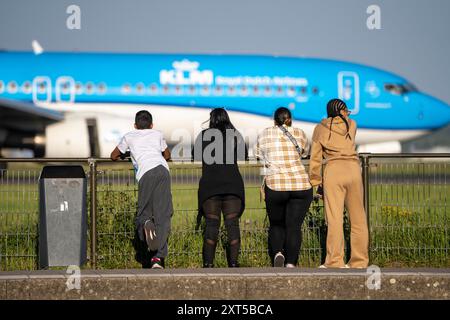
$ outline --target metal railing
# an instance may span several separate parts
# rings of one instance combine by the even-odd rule
[[[123,268],[138,267],[148,259],[146,251],[136,239],[133,220],[136,210],[137,188],[132,167],[127,161],[113,163],[108,159],[81,158],[47,159],[0,159],[0,164],[7,163],[9,168],[0,170],[0,270],[37,269],[38,182],[41,167],[45,164],[82,164],[88,176],[89,234],[89,267],[94,268]],[[419,266],[450,267],[449,236],[450,220],[448,205],[450,198],[450,154],[360,154],[364,187],[364,203],[369,222],[371,263],[381,266]],[[195,218],[197,214],[197,189],[201,171],[201,164],[187,162],[171,162],[171,170],[174,211],[169,247],[168,267],[201,267],[202,229],[195,231]],[[246,186],[246,209],[240,221],[242,242],[240,259],[242,266],[270,266],[267,254],[267,222],[264,205],[259,198],[259,188],[261,180],[259,163],[240,163],[240,170]],[[321,200],[313,203],[302,227],[303,238],[299,265],[304,266],[316,266],[323,262],[325,255],[326,228]],[[223,246],[218,246],[216,265],[226,266]],[[347,257],[349,253],[349,223],[346,216],[344,226]],[[223,228],[220,236],[222,245],[226,242]]]

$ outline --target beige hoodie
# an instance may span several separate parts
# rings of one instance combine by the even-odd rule
[[[348,120],[349,128],[348,132],[344,121],[339,117],[335,117],[332,122],[331,131],[330,130],[331,118],[324,119],[315,127],[312,139],[312,143],[311,152],[309,172],[311,184],[315,186],[322,184],[322,160],[324,159],[326,164],[329,161],[340,159],[359,160],[356,150],[355,139],[357,125],[356,122],[350,119]]]

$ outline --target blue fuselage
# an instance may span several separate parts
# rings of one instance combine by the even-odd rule
[[[344,62],[318,59],[260,56],[216,55],[107,54],[95,53],[46,53],[39,55],[26,52],[0,53],[0,97],[33,102],[37,104],[44,102],[107,103],[128,104],[151,104],[207,108],[222,106],[229,110],[271,117],[276,107],[285,106],[290,108],[295,119],[308,122],[316,123],[326,116],[326,101],[338,97],[346,102],[359,128],[395,130],[434,130],[450,123],[450,107],[445,103],[418,91],[404,79],[391,73],[367,66]]]

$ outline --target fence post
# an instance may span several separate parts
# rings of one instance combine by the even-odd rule
[[[97,232],[96,220],[97,204],[97,163],[95,159],[89,158],[88,160],[90,172],[89,176],[90,180],[90,228],[91,244],[90,263],[92,269],[96,269],[97,265],[97,256],[96,252],[97,246],[97,238],[96,240]]]
[[[369,199],[369,170],[370,162],[369,164],[370,154],[366,153],[362,153],[364,154],[361,154],[362,158],[362,173],[364,192],[364,207],[366,212],[368,223],[369,221],[369,212],[370,208]]]
[[[360,155],[362,158],[362,174],[363,184],[364,202],[364,206],[366,214],[368,231],[369,235],[369,258],[370,256],[371,241],[370,230],[370,200],[369,179],[370,173],[369,175],[370,161],[370,153],[361,153]]]

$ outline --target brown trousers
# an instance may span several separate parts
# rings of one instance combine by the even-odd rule
[[[367,268],[369,260],[368,255],[368,232],[366,216],[363,201],[363,188],[361,171],[358,160],[334,160],[326,164],[324,171],[323,187],[324,189],[324,201],[326,217],[328,227],[326,248],[327,252],[325,266],[338,268],[344,266],[344,246],[343,219],[344,205],[347,210],[349,217],[351,228],[350,239],[351,253],[351,257],[348,265],[352,268]]]

